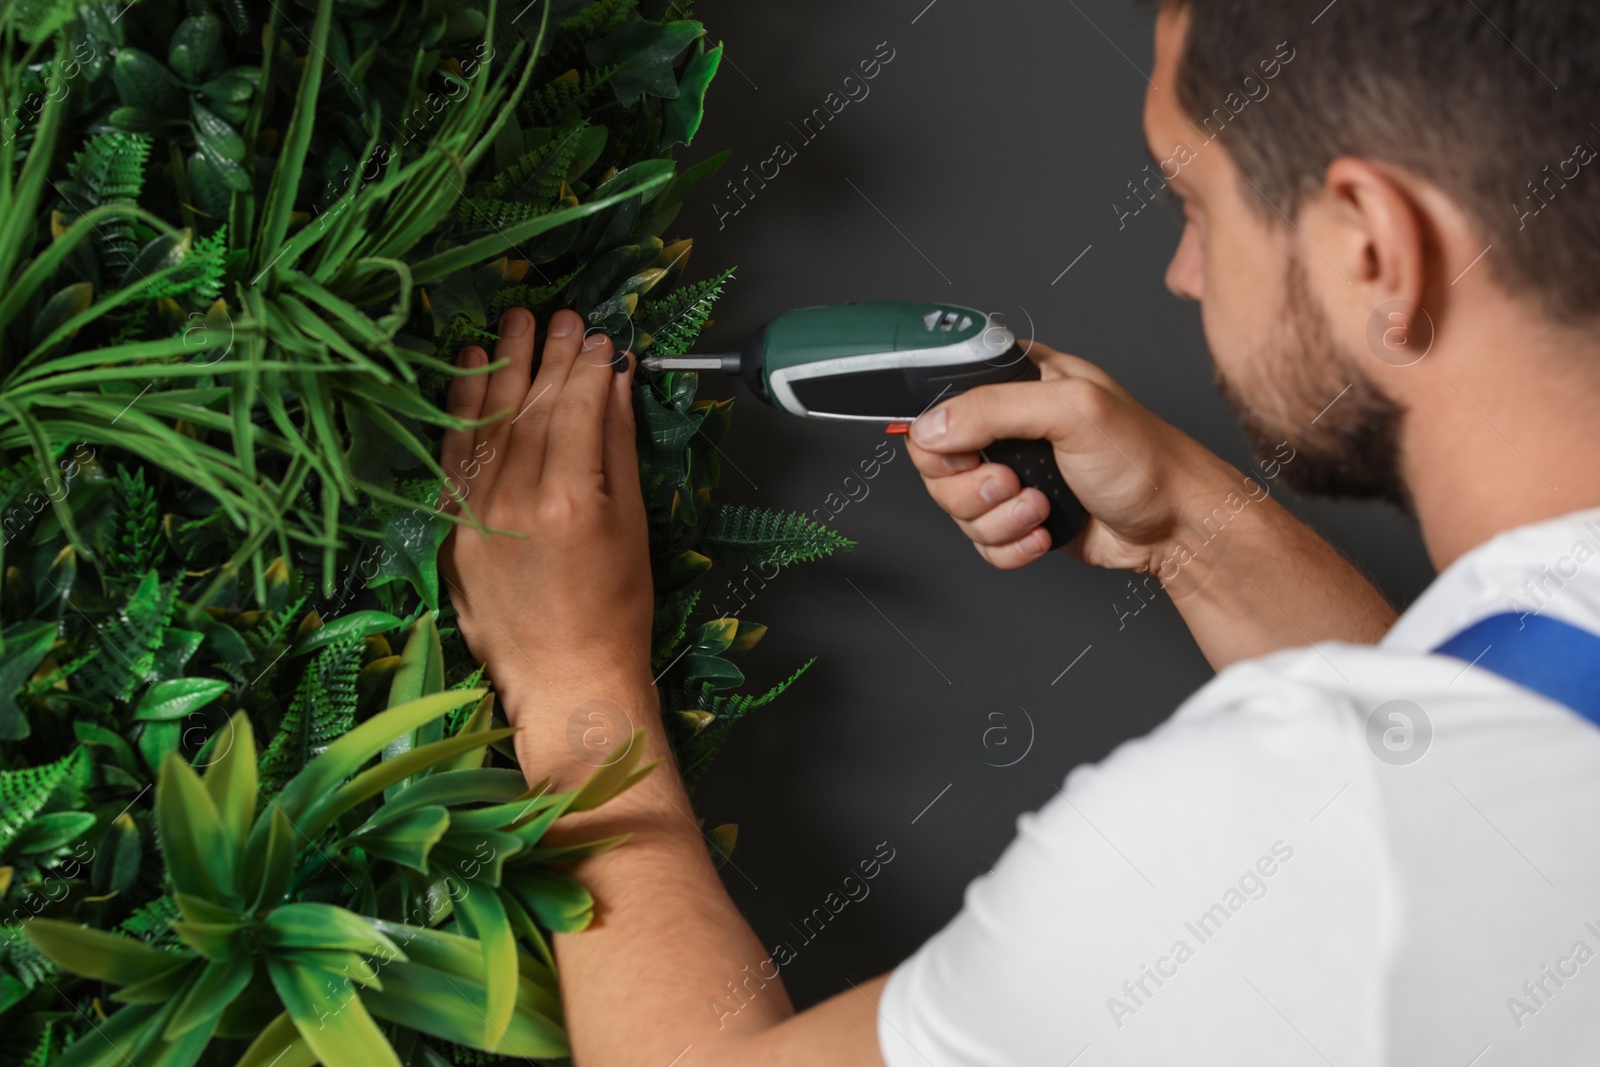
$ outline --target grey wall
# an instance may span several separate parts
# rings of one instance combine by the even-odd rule
[[[767,947],[786,943],[795,958],[781,972],[801,1007],[890,968],[957,913],[966,882],[990,868],[1015,832],[1017,815],[1045,803],[1071,768],[1153,728],[1211,673],[1166,598],[1126,619],[1129,575],[1090,569],[1058,555],[1011,575],[990,569],[925,494],[898,437],[794,419],[747,399],[737,405],[719,498],[811,512],[888,439],[897,454],[833,522],[860,546],[851,553],[783,572],[756,593],[743,614],[772,628],[746,665],[756,683],[770,683],[812,654],[819,662],[783,700],[743,723],[696,798],[708,825],[738,821],[741,839],[724,879]],[[810,304],[891,298],[957,301],[981,308],[1025,307],[1042,342],[1098,362],[1146,404],[1243,468],[1251,463],[1243,436],[1213,389],[1196,308],[1170,296],[1161,280],[1180,228],[1173,210],[1152,206],[1120,225],[1113,207],[1146,164],[1139,119],[1151,58],[1149,9],[1128,1],[823,0],[791,5],[703,0],[696,13],[728,50],[689,162],[731,147],[727,179],[787,142],[797,154],[736,216],[718,217],[732,201],[720,179],[684,210],[674,231],[697,239],[691,278],[732,263],[740,268],[703,350],[736,349],[750,331],[784,310]],[[1403,605],[1432,577],[1415,532],[1397,513],[1382,506],[1289,502],[1360,563]],[[794,128],[886,41],[895,58],[809,144]],[[801,923],[884,841],[895,858],[824,927]],[[730,382],[704,377],[702,396],[735,395]]]

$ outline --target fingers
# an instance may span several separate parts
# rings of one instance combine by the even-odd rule
[[[989,563],[1002,570],[1014,570],[1028,565],[1046,554],[1051,548],[1049,533],[1040,526],[1016,542],[1001,546],[976,545],[979,552]]]
[[[573,476],[598,479],[603,471],[602,458],[607,398],[615,388],[615,380],[620,375],[612,368],[615,355],[612,343],[605,334],[596,332],[587,337],[570,370],[549,418],[548,444],[541,478]]]
[[[1111,390],[1120,388],[1108,374],[1096,365],[1078,357],[1055,350],[1036,341],[1024,343],[1027,356],[1039,367],[1043,379],[1048,380],[1070,377],[1079,377]]]
[[[907,436],[907,450],[914,465],[925,480],[940,479],[974,469],[983,461],[977,451],[944,453],[931,451],[920,447]]]
[[[495,348],[495,361],[506,360],[508,364],[490,374],[483,406],[483,415],[501,415],[498,421],[479,432],[479,440],[488,446],[484,452],[497,460],[486,465],[479,490],[486,491],[497,478],[502,465],[499,460],[507,450],[513,426],[527,401],[533,354],[534,334],[534,319],[530,311],[518,308],[506,311],[500,318],[500,336]]]
[[[577,356],[582,337],[582,319],[575,313],[564,309],[551,317],[537,372],[530,383],[526,383],[509,431],[507,466],[516,484],[533,485],[542,477],[550,433],[549,424],[554,408],[558,404],[570,370]]]
[[[603,454],[607,492],[618,499],[637,500],[642,508],[638,464],[635,423],[632,400],[632,377],[638,365],[630,353],[624,353],[630,364],[628,371],[614,374],[605,417]]]
[[[958,521],[969,522],[1010,501],[1022,491],[1019,477],[1010,467],[996,463],[985,463],[963,472],[939,478],[924,479],[930,495],[939,506]],[[1025,527],[1017,532],[1017,536],[1026,531]]]
[[[1107,388],[1083,378],[1071,377],[1051,381],[1008,383],[980,386],[937,405],[911,423],[910,440],[919,447],[935,453],[973,452],[1001,439],[1049,440],[1069,451],[1079,450],[1101,437],[1095,424],[1109,413],[1113,400]]]
[[[478,432],[472,429],[445,431],[441,448],[440,465],[447,477],[436,506],[453,513],[459,506],[459,501],[468,491],[469,473]],[[480,419],[490,377],[484,374],[457,376],[450,386],[446,408],[451,416],[465,420]],[[457,354],[456,365],[464,369],[480,368],[487,364],[488,356],[479,346],[467,346]]]

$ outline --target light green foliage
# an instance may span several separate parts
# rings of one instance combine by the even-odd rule
[[[715,276],[685,287],[664,298],[646,302],[641,308],[637,320],[638,327],[654,336],[651,353],[666,356],[686,354],[690,351],[709,319],[712,306],[734,274],[732,267]]]

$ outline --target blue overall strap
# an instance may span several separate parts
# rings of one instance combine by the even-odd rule
[[[1484,619],[1444,642],[1433,652],[1467,661],[1566,706],[1600,726],[1600,636],[1552,617],[1506,613]]]

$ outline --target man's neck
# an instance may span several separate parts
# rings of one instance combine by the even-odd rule
[[[1439,570],[1503,531],[1600,505],[1600,349],[1588,363],[1579,352],[1529,345],[1527,332],[1507,326],[1473,331],[1474,351],[1431,354],[1426,398],[1413,394],[1403,430],[1402,463],[1429,555]]]

